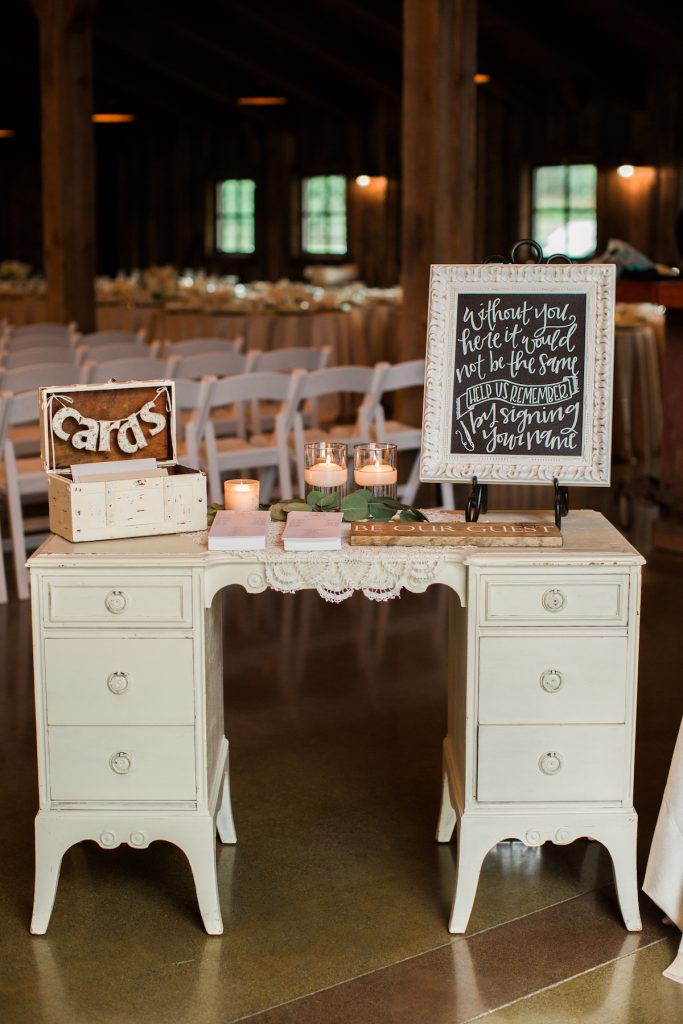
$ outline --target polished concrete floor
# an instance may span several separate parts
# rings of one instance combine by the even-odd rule
[[[36,810],[35,749],[28,605],[14,600],[0,608],[0,785],[3,813],[0,819],[0,1020],[5,1024],[85,1024],[117,1022],[220,1024],[249,1018],[257,1024],[454,1024],[489,1015],[492,1022],[573,1022],[667,1024],[683,1020],[683,988],[660,976],[674,954],[678,937],[643,895],[644,932],[627,934],[618,915],[608,858],[596,842],[528,849],[516,842],[497,845],[485,862],[467,936],[449,936],[446,926],[454,879],[454,849],[433,842],[440,786],[440,744],[445,728],[445,593],[437,589],[377,606],[358,596],[339,606],[327,605],[314,594],[247,596],[234,589],[225,593],[226,732],[231,741],[234,810],[239,843],[218,849],[219,878],[226,930],[222,938],[208,938],[201,929],[189,867],[178,849],[159,842],[146,851],[80,844],[66,854],[51,927],[44,938],[29,935],[33,869],[32,820]],[[680,662],[683,631],[683,559],[654,554],[644,576],[636,796],[643,868],[683,707]]]

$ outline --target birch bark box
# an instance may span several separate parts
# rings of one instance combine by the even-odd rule
[[[191,532],[207,528],[207,494],[205,473],[177,464],[174,381],[158,380],[61,387],[40,387],[41,449],[43,467],[48,476],[49,521],[52,532],[72,542]],[[88,465],[88,479],[73,481],[71,468]],[[141,466],[141,460],[156,459],[156,471]]]

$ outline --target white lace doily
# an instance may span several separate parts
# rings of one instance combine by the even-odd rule
[[[449,549],[417,546],[351,546],[348,541],[349,525],[343,523],[342,548],[335,551],[285,551],[282,542],[283,523],[270,523],[265,550],[231,551],[231,557],[259,562],[263,567],[268,587],[283,593],[294,593],[300,590],[315,589],[326,602],[341,603],[358,590],[371,601],[386,601],[399,596],[402,589],[423,589],[438,578]],[[429,521],[453,521],[454,516],[429,510]],[[207,533],[195,534],[197,545],[206,546]]]

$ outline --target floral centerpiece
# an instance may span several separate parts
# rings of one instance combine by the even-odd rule
[[[145,289],[153,299],[160,300],[177,297],[179,289],[179,278],[178,271],[170,265],[151,266],[142,273],[142,282]]]

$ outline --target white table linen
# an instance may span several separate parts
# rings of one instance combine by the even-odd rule
[[[683,725],[682,721],[674,751],[668,778],[648,860],[643,889],[681,931],[683,931]],[[666,977],[683,984],[683,938],[677,957],[664,973]]]

